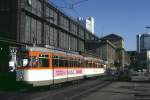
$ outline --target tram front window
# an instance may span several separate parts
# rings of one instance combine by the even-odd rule
[[[23,55],[19,55],[18,57],[17,55],[17,67],[25,67],[29,65],[29,57]]]
[[[29,56],[31,57],[25,56],[18,56],[17,60],[18,62],[17,63],[17,67],[38,67],[38,60],[36,56]]]

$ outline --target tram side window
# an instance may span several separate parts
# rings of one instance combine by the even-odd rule
[[[85,61],[84,63],[84,67],[88,67],[88,61]]]
[[[73,59],[72,63],[72,67],[75,67],[75,61]]]
[[[40,55],[39,58],[39,67],[49,67],[49,56],[47,55]]]
[[[72,67],[72,64],[70,59],[69,62],[69,67]]]
[[[30,61],[29,66],[34,67],[38,67],[38,58],[36,56],[32,56],[31,58],[30,56]]]
[[[92,68],[92,62],[89,62],[89,66],[88,67]]]
[[[71,63],[71,67],[74,67],[74,61],[72,59]]]
[[[77,63],[77,67],[80,67],[80,61],[78,59]]]
[[[68,60],[64,60],[65,66],[66,67],[68,67]]]
[[[76,67],[81,67],[79,66],[78,65],[78,60],[76,60]]]
[[[58,67],[59,66],[58,57],[59,56],[53,56],[52,61],[53,68],[54,67]]]
[[[95,69],[96,65],[95,67],[95,62],[93,62],[93,66]]]
[[[75,59],[74,63],[74,67],[77,67],[77,64]]]
[[[69,67],[73,67],[73,61],[71,60],[68,61],[69,64],[68,65]]]
[[[64,65],[63,57],[59,57],[59,66],[61,67],[65,66]]]
[[[17,67],[27,67],[29,65],[29,61],[30,61],[29,57],[28,57],[24,55],[20,55],[22,54],[18,55],[17,54],[16,60],[17,58]],[[26,65],[24,64],[26,61]]]
[[[100,64],[97,65],[99,66],[97,67],[102,68],[102,65]]]
[[[72,61],[68,60],[68,67],[71,67],[71,62]]]
[[[100,68],[99,63],[96,63],[96,68]]]

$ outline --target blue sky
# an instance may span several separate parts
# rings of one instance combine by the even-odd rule
[[[75,18],[80,16],[81,17],[87,17],[91,16],[94,17],[95,21],[95,31],[96,35],[100,37],[103,36],[113,33],[115,33],[123,37],[125,42],[125,49],[128,50],[136,50],[136,36],[138,33],[149,32],[150,30],[145,29],[146,24],[147,25],[150,25],[150,0],[86,0],[88,1],[79,4],[75,6],[74,7],[77,12],[77,13],[74,11],[70,9],[62,8],[67,14]],[[49,0],[52,2],[56,4],[57,6],[62,7],[66,6],[66,4],[64,3],[71,4],[75,2],[81,1],[83,0]]]

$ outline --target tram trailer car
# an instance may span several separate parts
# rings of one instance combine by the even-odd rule
[[[22,49],[17,53],[16,72],[16,80],[18,81],[22,81],[28,84],[32,84],[34,86],[41,86],[55,84],[65,82],[82,79],[86,77],[92,77],[99,76],[103,74],[104,74],[105,70],[104,66],[101,60],[99,59],[94,58],[90,57],[84,57],[78,54],[75,54],[61,51],[47,48],[39,47],[27,47],[23,49]]]

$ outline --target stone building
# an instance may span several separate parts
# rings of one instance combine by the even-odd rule
[[[99,50],[101,58],[102,60],[103,58],[103,60],[108,62],[108,66],[110,67],[114,67],[115,60],[116,50],[116,46],[112,44],[109,40],[101,40],[101,42]]]
[[[84,27],[76,20],[73,18],[69,16],[63,11],[57,7],[49,0],[0,0],[0,40],[4,40],[6,42],[3,42],[9,46],[13,46],[9,44],[15,43],[13,44],[19,44],[14,46],[24,45],[28,45],[47,46],[51,46],[62,49],[71,51],[84,53],[85,51],[85,40],[98,40],[99,38],[95,35],[93,34]],[[9,65],[5,63],[1,64],[5,67]],[[4,46],[0,44],[0,48],[4,48]],[[10,58],[6,57],[5,61],[9,59]]]
[[[130,58],[130,54],[126,51],[125,52],[125,66],[129,66],[131,62]]]
[[[116,47],[108,40],[101,40],[97,41],[86,41],[85,46],[85,50],[87,51],[91,51],[93,55],[94,54],[97,54],[98,58],[99,57],[106,62],[107,62],[107,66],[110,67],[114,67],[115,58],[116,52]]]
[[[116,48],[115,57],[115,65],[120,66],[118,67],[123,67],[125,64],[125,53],[124,44],[124,40],[121,36],[114,34],[110,34],[101,38],[103,40],[107,40],[111,42]]]
[[[0,37],[6,39],[12,40],[20,43],[41,45],[48,45],[68,50],[84,52],[85,48],[84,47],[84,41],[87,40],[98,40],[98,37],[94,35],[84,27],[76,20],[65,13],[48,0],[0,0]]]

